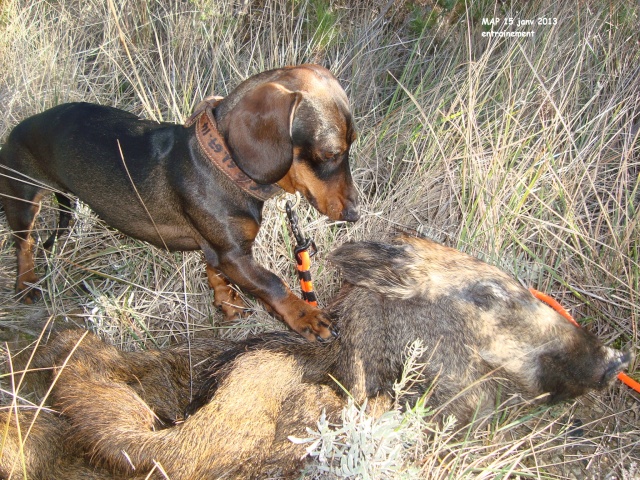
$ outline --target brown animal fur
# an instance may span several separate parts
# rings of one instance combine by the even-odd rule
[[[340,327],[340,336],[329,344],[312,344],[291,333],[273,334],[239,343],[208,340],[157,351],[124,353],[89,334],[75,331],[63,333],[36,354],[35,367],[56,366],[48,375],[58,376],[48,401],[60,415],[42,412],[25,446],[30,478],[49,478],[50,463],[68,462],[70,474],[65,478],[132,478],[152,472],[160,479],[159,466],[173,479],[234,478],[263,478],[268,475],[291,476],[297,473],[305,447],[290,442],[287,436],[304,436],[305,428],[313,426],[323,409],[335,420],[345,400],[332,378],[336,378],[358,400],[387,397],[403,369],[405,346],[419,338],[427,348],[423,380],[408,401],[424,394],[439,375],[428,402],[444,414],[453,413],[464,423],[478,410],[488,410],[495,404],[501,385],[504,395],[517,393],[530,400],[544,394],[552,401],[579,395],[590,389],[602,389],[628,362],[628,356],[603,346],[593,335],[574,327],[500,270],[459,252],[426,240],[406,239],[399,244],[363,243],[343,245],[332,256],[349,280],[330,308]],[[0,467],[4,477],[20,460],[13,413],[0,417],[11,428]],[[57,435],[61,442],[43,442],[44,435]],[[191,390],[200,392],[190,406]],[[184,408],[193,414],[183,421]],[[32,414],[19,414],[23,423]],[[471,386],[460,395],[461,386]]]
[[[343,404],[330,387],[302,383],[303,370],[294,357],[284,353],[266,350],[251,351],[224,366],[231,373],[220,382],[214,398],[184,422],[182,415],[188,403],[189,381],[207,367],[206,360],[229,350],[232,344],[222,341],[194,342],[188,352],[184,345],[157,351],[126,353],[106,344],[89,332],[71,330],[62,333],[36,355],[35,369],[45,365],[56,366],[48,375],[57,378],[50,400],[61,416],[42,411],[34,424],[38,427],[28,438],[23,448],[26,453],[29,478],[47,479],[59,478],[55,472],[64,471],[64,462],[59,470],[52,470],[52,464],[68,461],[69,470],[84,473],[64,478],[133,478],[154,470],[166,472],[173,479],[234,478],[260,478],[267,474],[286,475],[296,471],[305,448],[288,441],[288,435],[304,436],[306,427],[316,422],[323,409],[337,413]],[[21,463],[13,412],[0,416],[0,424],[11,424],[0,467],[0,477],[5,478],[12,469],[19,474]],[[28,426],[34,414],[19,412],[20,424]],[[41,394],[47,385],[35,379]],[[98,468],[95,476],[85,474],[94,466]],[[300,346],[305,340],[291,339]],[[165,478],[159,472],[153,478]],[[83,456],[91,460],[84,464]]]

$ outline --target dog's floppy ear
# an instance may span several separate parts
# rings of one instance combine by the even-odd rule
[[[302,98],[302,93],[293,92],[275,83],[266,83],[245,94],[229,113],[228,133],[226,140],[236,163],[247,175],[259,184],[271,184],[280,180],[290,169],[293,159],[293,147],[291,137],[291,126],[296,109]]]

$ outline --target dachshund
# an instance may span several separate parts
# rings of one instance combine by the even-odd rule
[[[232,93],[212,106],[204,104],[194,119],[183,125],[142,120],[130,113],[105,106],[85,103],[62,104],[22,121],[11,132],[0,153],[0,165],[8,172],[0,177],[0,193],[17,252],[16,291],[30,304],[41,294],[32,284],[39,282],[34,270],[32,227],[44,195],[54,190],[61,210],[56,236],[69,226],[71,200],[65,193],[70,193],[89,205],[107,224],[132,237],[172,251],[203,250],[208,282],[214,293],[214,302],[230,320],[245,311],[230,282],[259,298],[292,329],[310,340],[326,340],[334,335],[328,315],[297,297],[278,276],[257,264],[251,251],[260,226],[264,201],[279,191],[300,192],[318,211],[334,220],[353,222],[359,218],[357,193],[350,173],[349,149],[356,136],[347,96],[334,76],[322,66],[308,64],[265,71],[244,81]],[[48,249],[54,236],[44,243]]]

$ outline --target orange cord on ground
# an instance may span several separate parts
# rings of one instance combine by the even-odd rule
[[[535,297],[548,305],[573,324],[578,327],[581,327],[577,322],[556,300],[549,296],[530,287],[529,290]],[[640,383],[636,381],[621,371],[618,375],[618,379],[637,392],[640,393]]]

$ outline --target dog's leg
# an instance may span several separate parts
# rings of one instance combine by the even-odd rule
[[[234,252],[219,256],[219,270],[223,272],[229,280],[237,285],[242,289],[258,297],[267,304],[294,330],[310,340],[322,340],[332,337],[331,322],[327,314],[320,310],[311,306],[295,295],[278,276],[257,264],[250,254],[241,254]]]
[[[57,239],[68,229],[72,215],[71,204],[71,200],[68,196],[56,191],[55,195],[58,202],[59,212],[58,226],[52,233],[48,239],[43,243],[43,247],[45,250],[49,250]]]
[[[41,294],[36,288],[32,288],[29,284],[37,283],[39,279],[35,273],[34,264],[33,247],[34,243],[31,233],[36,217],[40,209],[40,201],[43,194],[37,191],[17,198],[24,198],[24,200],[13,198],[5,197],[4,205],[7,221],[12,231],[17,255],[17,275],[15,289],[18,294],[23,293],[23,302],[30,304],[37,300]]]
[[[246,306],[243,301],[239,296],[237,291],[232,287],[221,272],[207,263],[206,269],[209,286],[214,290],[214,305],[223,312],[227,321],[232,321],[244,315],[246,311]]]

